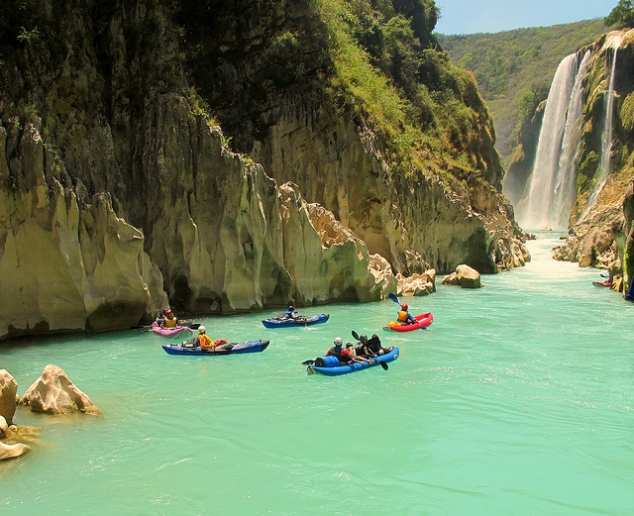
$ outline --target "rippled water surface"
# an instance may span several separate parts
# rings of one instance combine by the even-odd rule
[[[327,324],[306,328],[266,330],[259,321],[277,312],[203,320],[212,336],[225,336],[233,340],[268,338],[272,343],[263,354],[192,358],[168,356],[161,349],[164,338],[136,330],[87,338],[70,337],[24,342],[0,349],[0,365],[16,377],[21,395],[49,363],[58,364],[103,412],[103,417],[77,416],[62,418],[34,414],[19,408],[16,423],[41,427],[41,440],[25,458],[0,464],[0,504],[3,514],[350,514],[355,515],[634,514],[633,306],[614,293],[591,285],[599,272],[549,260],[550,248],[558,242],[554,235],[529,243],[534,259],[526,268],[483,278],[486,287],[473,291],[437,284],[437,294],[408,300],[412,313],[432,311],[436,318],[430,330],[399,334],[380,332],[382,325],[395,318],[397,305],[391,301],[326,306],[331,318]],[[351,341],[350,332],[379,333],[386,345],[398,345],[402,355],[385,371],[378,367],[339,377],[308,376],[300,362],[323,353],[337,334]],[[321,309],[311,308],[301,311],[310,316]]]

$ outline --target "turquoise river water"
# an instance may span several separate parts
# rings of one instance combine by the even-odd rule
[[[412,313],[432,311],[436,318],[430,330],[399,334],[380,331],[383,324],[395,318],[397,305],[389,300],[365,304],[339,304],[301,310],[308,316],[323,311],[332,314],[329,323],[307,328],[266,330],[259,321],[280,312],[203,319],[212,337],[225,336],[232,340],[271,339],[264,353],[235,356],[189,358],[169,356],[162,351],[163,337],[134,330],[91,337],[65,337],[20,342],[0,348],[0,365],[17,379],[21,396],[49,362],[60,366],[103,412],[103,416],[53,417],[18,408],[16,424],[41,428],[40,440],[24,458],[0,463],[0,506],[3,514],[80,514],[103,515],[205,514],[222,515],[294,514],[309,515],[499,515],[634,514],[634,324],[634,306],[607,289],[591,286],[599,272],[549,259],[558,235],[552,234],[529,243],[534,261],[524,268],[483,278],[484,289],[470,290],[440,285],[433,296],[407,299]],[[398,345],[402,355],[385,371],[378,367],[339,377],[308,376],[300,362],[323,354],[337,334],[351,341],[350,332],[379,333],[385,345]]]

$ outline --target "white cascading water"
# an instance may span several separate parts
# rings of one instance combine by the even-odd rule
[[[568,228],[569,220],[576,198],[576,176],[581,148],[581,134],[583,119],[583,81],[587,73],[587,65],[591,55],[591,51],[587,50],[582,60],[576,75],[570,99],[557,173],[555,180],[551,226],[555,228]]]
[[[597,199],[607,180],[610,164],[610,157],[612,146],[612,131],[615,91],[614,90],[614,81],[618,49],[622,40],[622,35],[618,34],[610,34],[606,40],[604,48],[613,48],[610,77],[604,99],[605,113],[604,126],[602,138],[601,159],[600,164],[599,177],[592,191],[582,217],[583,218],[595,204]]]
[[[588,50],[579,64],[579,54],[571,54],[561,61],[553,79],[548,97],[539,138],[535,162],[531,176],[530,190],[524,206],[518,208],[518,221],[523,227],[532,229],[555,228],[567,228],[575,194],[576,158],[578,154],[581,123],[583,92],[582,87],[590,54]]]

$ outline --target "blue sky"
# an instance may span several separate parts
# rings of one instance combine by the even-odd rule
[[[436,32],[443,34],[465,34],[481,32],[498,32],[520,28],[548,26],[604,17],[618,4],[618,0],[436,0],[436,4],[441,10],[441,17],[436,27]]]

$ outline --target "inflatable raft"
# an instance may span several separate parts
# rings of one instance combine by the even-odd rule
[[[433,314],[430,312],[413,316],[419,323],[414,323],[407,325],[401,325],[398,323],[393,321],[387,324],[383,329],[390,331],[404,332],[426,328],[431,325],[434,319]]]
[[[198,356],[216,356],[262,352],[267,348],[270,342],[269,340],[254,340],[245,342],[233,343],[223,346],[223,348],[217,351],[203,350],[201,347],[186,341],[181,344],[171,344],[162,346],[166,353],[173,355]]]
[[[398,358],[399,354],[399,347],[394,347],[392,351],[374,358],[371,362],[354,362],[344,365],[340,365],[338,358],[330,356],[319,357],[324,360],[316,360],[314,364],[308,365],[308,374],[316,373],[328,376],[337,376],[380,365],[380,362],[390,362]],[[323,366],[317,365],[317,363],[325,363]]]
[[[159,325],[155,322],[151,324],[150,330],[155,333],[168,338],[181,337],[185,337],[189,336],[193,334],[193,330],[188,327],[164,328],[157,326]]]
[[[307,317],[302,316],[292,319],[293,318],[281,319],[275,318],[264,320],[261,323],[267,328],[276,328],[304,326],[308,326],[327,322],[329,318],[329,314],[321,314],[313,316]]]

